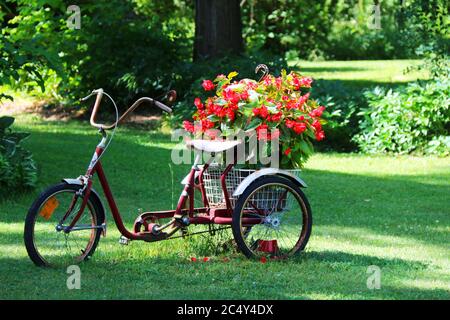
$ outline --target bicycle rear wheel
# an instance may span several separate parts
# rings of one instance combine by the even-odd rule
[[[235,240],[241,252],[249,258],[267,256],[275,258],[285,258],[293,255],[304,249],[308,241],[311,232],[312,222],[311,208],[306,197],[298,185],[288,179],[277,176],[265,176],[252,183],[239,198],[233,213],[232,229]]]
[[[104,213],[101,205],[97,199],[91,195],[87,201],[87,205],[82,215],[74,227],[74,230],[67,233],[62,229],[69,225],[73,218],[78,212],[84,197],[83,195],[76,195],[81,186],[62,183],[49,188],[38,197],[31,207],[26,218],[24,232],[24,239],[26,248],[29,256],[34,263],[39,266],[65,266],[78,263],[89,258],[94,252],[98,244],[99,238],[101,234],[101,226],[104,221]]]

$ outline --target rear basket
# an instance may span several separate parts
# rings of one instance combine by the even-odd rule
[[[226,207],[225,199],[220,179],[225,167],[217,165],[211,164],[203,174],[203,178],[206,195],[209,205],[213,207]],[[237,169],[233,168],[228,173],[225,180],[228,194],[230,199],[231,205],[234,209],[238,197],[232,196],[235,190],[243,180],[251,174],[258,170],[252,169]],[[258,208],[272,208],[279,199],[281,195],[277,192],[266,190],[262,190],[253,195],[253,201],[258,203]],[[285,170],[295,176],[299,176],[300,170]],[[279,206],[286,206],[286,201],[284,199]]]

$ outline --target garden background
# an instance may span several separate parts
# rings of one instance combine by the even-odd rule
[[[145,298],[214,298],[249,298],[400,299],[450,298],[450,195],[449,28],[449,5],[447,1],[289,0],[196,0],[152,1],[148,0],[72,1],[51,0],[16,1],[0,0],[0,235],[0,297],[4,299],[21,298]],[[122,111],[140,96],[162,98],[169,88],[177,90],[178,100],[170,118],[145,107],[121,129],[103,161],[114,193],[129,227],[140,208],[147,210],[172,207],[179,191],[178,183],[189,166],[169,166],[171,149],[175,146],[169,134],[194,112],[193,98],[202,95],[201,80],[214,78],[218,74],[237,70],[240,78],[255,78],[254,67],[264,62],[276,76],[282,69],[295,70],[314,79],[311,96],[327,107],[325,131],[327,138],[315,146],[317,152],[305,166],[302,177],[310,187],[305,191],[311,202],[314,220],[312,236],[305,252],[290,261],[261,263],[247,260],[242,256],[217,253],[213,244],[203,237],[155,244],[135,243],[125,247],[118,244],[119,233],[110,219],[108,237],[102,239],[92,261],[82,264],[82,290],[67,290],[65,270],[44,270],[34,267],[27,256],[22,240],[25,215],[34,198],[47,186],[65,177],[76,177],[84,171],[98,138],[97,132],[88,125],[89,106],[78,101],[93,89],[102,87],[116,99]],[[381,289],[372,290],[367,287],[367,270],[373,264],[382,270]],[[112,120],[112,106],[107,104],[102,119]],[[207,262],[190,262],[192,256],[212,258]]]

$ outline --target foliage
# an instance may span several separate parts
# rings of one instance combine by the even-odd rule
[[[231,72],[228,76],[218,75],[214,81],[204,80],[202,84],[205,91],[215,91],[215,95],[210,96],[203,103],[200,98],[196,98],[194,102],[197,109],[193,117],[194,123],[184,121],[184,128],[189,132],[196,134],[205,134],[212,139],[220,137],[238,136],[239,132],[243,132],[271,145],[278,142],[281,146],[281,165],[286,168],[298,168],[302,167],[313,151],[312,140],[322,141],[325,137],[321,117],[326,107],[318,105],[316,101],[309,99],[310,92],[306,92],[311,88],[312,79],[293,72],[288,73],[283,69],[279,78],[268,74],[259,82],[249,79],[233,80],[239,73]]]
[[[243,34],[250,49],[258,49],[262,48],[277,54],[282,54],[291,49],[297,57],[307,58],[322,50],[322,44],[326,42],[327,36],[330,31],[337,14],[337,7],[338,0],[321,0],[312,2],[304,0],[283,0],[279,1],[265,0],[250,0],[242,2],[242,13],[244,28]]]
[[[450,74],[450,62],[449,58],[450,46],[450,29],[449,8],[450,4],[444,0],[435,0],[431,1],[417,0],[412,3],[414,4],[405,9],[404,13],[410,22],[410,26],[407,31],[408,39],[408,44],[414,48],[417,55],[423,59],[423,63],[417,68],[428,70],[432,78],[448,78]]]
[[[327,40],[323,47],[324,55],[330,59],[345,60],[378,59],[382,59],[405,58],[414,56],[414,50],[411,49],[411,39],[409,39],[410,44],[402,40],[407,38],[403,36],[404,30],[409,29],[406,25],[407,19],[404,18],[403,9],[403,5],[398,3],[398,1],[390,0],[379,2],[379,16],[376,7],[376,1],[358,0],[356,1],[339,1],[338,8],[339,19],[335,19],[333,26],[328,34]]]
[[[66,103],[77,100],[95,88],[102,87],[119,99],[121,107],[141,94],[157,96],[179,78],[176,69],[181,62],[189,59],[191,42],[185,40],[192,28],[193,22],[189,22],[192,9],[181,1],[168,2],[163,5],[144,1],[124,1],[116,0],[105,2],[92,2],[80,4],[81,14],[81,29],[70,29],[65,20],[69,18],[64,0],[54,0],[52,1],[17,1],[13,18],[2,20],[4,38],[16,47],[25,48],[31,54],[21,60],[28,65],[34,65],[42,60],[41,56],[47,58],[44,67],[57,71],[61,81],[58,90],[60,95]],[[43,68],[36,68],[14,78],[16,86],[23,88],[23,78],[32,75],[43,85],[45,80],[42,76]],[[153,11],[160,11],[164,18],[154,15]],[[10,66],[7,56],[5,65]],[[1,72],[9,69],[2,66]],[[181,11],[184,16],[177,18]],[[32,43],[32,47],[23,46]]]
[[[189,50],[186,45],[173,30],[164,31],[164,25],[159,18],[149,19],[135,9],[131,1],[116,0],[92,4],[85,6],[82,17],[83,27],[76,32],[72,32],[73,42],[77,44],[80,48],[67,55],[66,62],[74,81],[68,84],[70,89],[77,87],[77,91],[71,93],[79,96],[93,88],[102,87],[116,97],[122,106],[142,95],[157,96],[169,88],[177,76],[177,66],[188,57]]]
[[[12,191],[17,191],[17,189],[34,187],[37,179],[37,169],[31,153],[20,145],[22,141],[30,135],[28,133],[12,131],[10,128],[14,121],[13,117],[4,116],[0,118],[0,187],[1,191],[0,195],[3,196]]]
[[[20,18],[14,15],[13,11],[6,5],[2,2],[0,5],[0,25],[2,25],[2,29],[0,33],[0,86],[7,85],[15,85],[24,87],[29,86],[39,86],[42,92],[45,90],[45,78],[41,71],[46,68],[61,71],[61,66],[59,62],[57,54],[52,50],[47,48],[49,44],[44,35],[48,29],[52,29],[54,20],[50,19],[49,8],[42,9],[38,11],[27,10],[24,14],[27,15],[27,21],[35,21],[36,25],[32,28],[26,28],[22,29],[14,28],[10,28],[7,26],[17,26],[20,22]],[[0,93],[0,100],[5,98],[12,100],[12,97]],[[22,4],[26,9],[29,5],[23,0]]]
[[[343,84],[341,81],[330,81],[319,79],[311,90],[311,96],[315,99],[322,105],[326,105],[328,111],[325,115],[327,121],[324,126],[324,130],[327,132],[327,138],[321,146],[330,149],[338,151],[355,151],[357,146],[352,140],[353,136],[359,132],[359,119],[358,112],[368,104],[360,88]]]
[[[428,153],[437,153],[441,155],[448,155],[450,148],[449,140],[450,120],[450,81],[446,79],[420,83],[412,83],[403,88],[388,91],[378,88],[366,93],[368,100],[368,107],[361,112],[363,119],[360,124],[361,133],[355,136],[355,140],[363,152],[374,153],[384,152],[403,153],[419,152]]]

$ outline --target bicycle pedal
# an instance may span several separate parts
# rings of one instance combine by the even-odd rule
[[[131,240],[123,236],[122,235],[119,239],[119,244],[123,245],[127,245],[129,244]]]
[[[182,217],[175,217],[175,220],[184,227],[188,226],[190,225],[190,221],[189,217],[185,216],[180,216]]]

